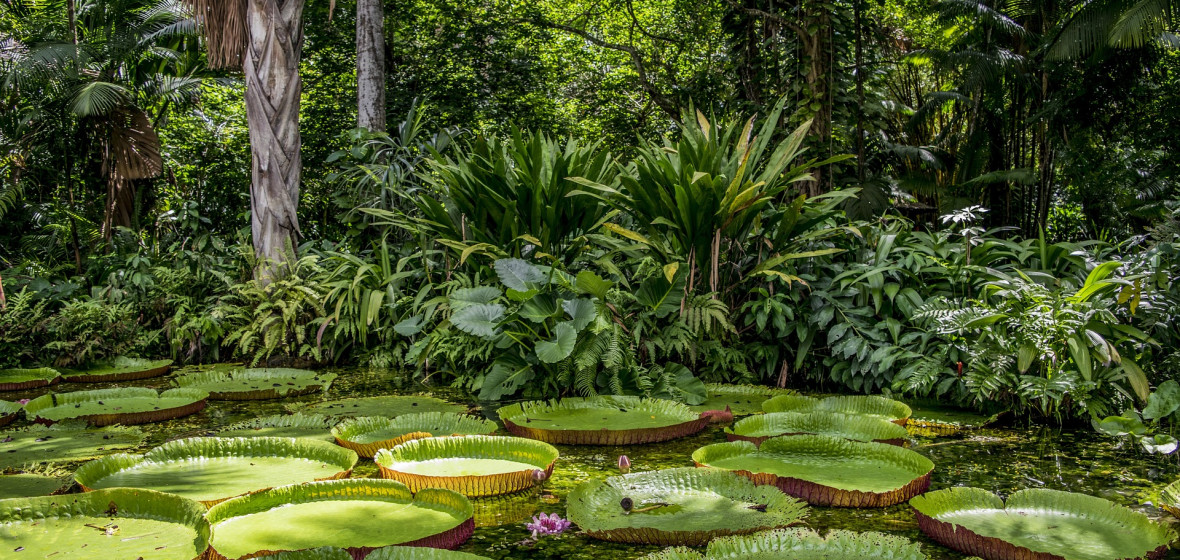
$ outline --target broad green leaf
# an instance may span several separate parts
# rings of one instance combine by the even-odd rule
[[[1142,448],[1149,453],[1167,455],[1175,452],[1180,445],[1180,441],[1168,434],[1160,434],[1138,438]]]
[[[1017,364],[1018,370],[1022,373],[1027,372],[1038,355],[1039,353],[1036,347],[1032,343],[1028,343],[1019,348],[1017,355]]]
[[[663,268],[664,278],[670,283],[674,281],[677,272],[680,264],[679,262],[666,264]]]
[[[487,339],[495,338],[497,326],[504,315],[505,308],[498,304],[477,304],[468,306],[454,313],[451,318],[452,324],[460,330],[472,335]]]
[[[536,295],[522,304],[518,312],[521,317],[535,323],[541,323],[555,316],[558,311],[558,300],[551,294],[544,293]]]
[[[426,320],[421,316],[411,316],[394,325],[394,331],[403,336],[412,336],[422,331]]]
[[[1180,385],[1174,380],[1168,380],[1158,386],[1156,390],[1149,395],[1147,406],[1143,409],[1142,414],[1145,419],[1152,420],[1161,420],[1167,417],[1180,408]]]
[[[479,400],[497,400],[516,393],[526,383],[533,379],[534,373],[531,365],[516,355],[510,354],[504,354],[496,360],[488,374],[484,377],[479,394]]]
[[[495,261],[494,267],[500,280],[507,288],[521,292],[526,292],[545,282],[545,275],[537,267],[522,259],[510,258]]]
[[[1089,382],[1092,378],[1092,366],[1090,352],[1089,348],[1080,337],[1075,335],[1067,339],[1067,344],[1070,354],[1083,377]]]
[[[605,300],[608,292],[614,285],[612,281],[605,280],[593,272],[584,270],[578,273],[575,282],[575,287],[579,292],[592,295],[601,300]]]
[[[1131,386],[1135,393],[1141,400],[1146,401],[1149,396],[1149,384],[1145,373],[1135,362],[1128,358],[1123,358],[1121,362],[1122,369],[1128,382]]]
[[[556,363],[568,357],[573,351],[577,338],[577,333],[573,326],[567,322],[556,324],[554,331],[554,339],[550,341],[542,340],[537,342],[535,350],[538,359],[545,363]]]
[[[448,297],[448,303],[453,311],[457,311],[467,306],[490,303],[501,295],[500,289],[490,286],[479,286],[477,287],[455,289]]]
[[[1094,428],[1101,433],[1112,436],[1117,437],[1128,435],[1144,435],[1148,432],[1146,427],[1139,418],[1133,415],[1127,416],[1111,416],[1098,420],[1093,420]]]
[[[650,246],[652,243],[648,238],[636,232],[613,223],[603,223],[603,228],[622,236]]]
[[[570,321],[576,331],[582,331],[589,323],[593,321],[597,313],[596,307],[593,301],[582,298],[568,300],[563,302],[562,307],[571,317]]]

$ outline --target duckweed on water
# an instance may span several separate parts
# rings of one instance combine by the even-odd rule
[[[1084,428],[1035,427],[1031,428],[991,428],[967,432],[953,437],[912,439],[909,447],[935,462],[931,490],[970,485],[1005,496],[1025,488],[1051,488],[1102,497],[1170,523],[1178,523],[1156,506],[1160,490],[1180,475],[1176,462],[1145,455]],[[628,455],[632,472],[692,466],[691,453],[702,446],[726,441],[721,428],[711,427],[697,434],[664,443],[633,446],[556,446],[561,454],[551,478],[524,496],[513,496],[502,512],[498,508],[503,498],[475,503],[478,527],[471,539],[458,550],[498,560],[511,559],[632,560],[663,549],[659,547],[595,541],[573,530],[533,540],[524,522],[540,513],[566,514],[564,499],[580,482],[617,475],[619,455]],[[140,427],[147,438],[140,451],[180,437],[201,435],[259,417],[288,413],[293,405],[308,405],[322,400],[384,395],[429,393],[439,398],[463,404],[471,402],[453,389],[422,386],[395,372],[377,370],[335,369],[339,377],[325,396],[310,395],[275,401],[215,401],[199,414]],[[886,508],[865,510],[811,507],[805,526],[821,531],[833,528],[890,533],[920,542],[931,560],[958,560],[966,557],[936,544],[920,533],[909,505],[901,504]],[[14,401],[52,392],[49,387],[6,393],[4,398]],[[360,460],[352,477],[376,477],[378,469],[371,461]],[[168,377],[116,384],[168,388]],[[491,418],[502,403],[480,403],[483,416]],[[77,390],[108,388],[113,384],[79,384]],[[37,457],[43,462],[57,459],[49,452]],[[72,471],[81,463],[71,462],[61,465]],[[24,420],[4,432],[28,425]],[[4,463],[11,473],[15,465]]]

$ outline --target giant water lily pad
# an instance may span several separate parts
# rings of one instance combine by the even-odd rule
[[[128,387],[122,388],[44,395],[34,399],[25,405],[26,415],[43,424],[51,424],[65,420],[78,419],[95,426],[118,424],[130,425],[168,420],[197,413],[206,407],[207,392],[191,389],[171,389],[159,393],[149,388]]]
[[[730,409],[733,414],[740,416],[762,413],[761,405],[765,401],[774,396],[798,394],[795,391],[764,386],[739,384],[725,384],[707,383],[706,386],[708,398],[703,404],[689,406],[693,410],[699,412]]]
[[[708,426],[709,418],[692,410],[685,405],[667,400],[622,396],[600,396],[588,398],[568,398],[557,401],[535,401],[515,404],[499,408],[498,413],[507,430],[515,435],[540,440],[550,443],[596,445],[628,445],[666,441],[698,432]]]
[[[47,496],[63,490],[70,484],[70,480],[61,478],[36,474],[13,474],[11,475],[0,475],[0,500],[4,499],[43,496]]]
[[[99,429],[87,429],[84,422],[67,422],[51,426],[35,425],[23,429],[0,432],[0,469],[11,468],[46,461],[66,462],[90,459],[119,451],[137,447],[143,443],[145,436],[138,428],[114,427]]]
[[[361,417],[349,419],[332,428],[332,434],[339,445],[352,449],[362,456],[371,458],[381,449],[388,449],[411,439],[430,437],[458,435],[487,435],[493,433],[497,428],[496,424],[490,420],[454,413],[427,412],[400,415],[393,419],[384,417]]]
[[[718,536],[751,533],[790,525],[802,521],[807,513],[806,504],[789,497],[773,486],[755,484],[747,479],[723,470],[680,468],[625,475],[585,482],[574,489],[567,499],[568,517],[591,537],[610,541],[665,545],[701,545]]]
[[[295,551],[330,546],[347,549],[358,559],[375,549],[395,545],[454,548],[468,539],[474,530],[471,504],[464,496],[451,491],[432,488],[412,494],[406,486],[395,481],[371,479],[352,479],[285,486],[229,500],[210,508],[207,515],[215,534],[210,552],[213,558],[248,558],[263,552]]]
[[[921,550],[920,545],[902,537],[873,532],[861,533],[834,529],[823,536],[813,530],[800,528],[792,528],[764,532],[753,535],[723,537],[709,542],[706,552],[682,548],[671,549],[645,556],[640,560],[767,560],[773,558],[796,560],[926,560],[926,556]]]
[[[907,430],[913,435],[925,437],[938,437],[954,435],[964,430],[978,429],[987,426],[996,422],[1004,412],[989,415],[970,410],[947,406],[932,399],[918,399],[907,402],[913,412],[906,425]]]
[[[156,560],[192,560],[205,553],[210,537],[210,526],[203,516],[205,509],[196,503],[178,496],[140,489],[111,489],[94,493],[0,500],[0,538],[4,558],[91,560],[129,559]]]
[[[456,551],[426,547],[398,546],[390,546],[375,550],[367,555],[363,556],[364,560],[490,560],[485,557]],[[349,550],[333,547],[325,547],[314,549],[281,552],[275,555],[267,556],[267,560],[358,560]]]
[[[421,412],[450,412],[461,413],[467,410],[467,406],[446,401],[435,397],[420,395],[389,395],[385,396],[350,398],[318,402],[318,403],[292,405],[290,409],[308,413],[314,413],[335,416],[355,417],[370,416],[396,417],[403,414]]]
[[[374,458],[383,478],[398,480],[415,492],[424,488],[444,488],[454,490],[470,497],[500,495],[531,488],[537,481],[535,471],[544,473],[542,480],[550,475],[559,454],[556,448],[543,442],[522,438],[477,435],[453,437],[417,439],[378,452]]]
[[[879,396],[865,395],[835,396],[821,399],[799,395],[781,395],[765,401],[762,406],[764,412],[810,412],[819,411],[876,416],[904,426],[912,413],[909,406],[901,402]]]
[[[348,477],[357,460],[356,453],[328,443],[310,440],[259,437],[255,438],[189,438],[166,443],[141,456],[125,454],[113,455],[82,465],[75,474],[75,480],[86,490],[119,487],[145,488],[172,493],[210,505],[243,494],[281,485]]]
[[[236,423],[216,431],[213,435],[220,437],[283,437],[312,439],[331,442],[335,441],[331,431],[331,422],[327,417],[320,415],[288,414],[290,415],[274,415]]]
[[[1113,559],[1164,558],[1170,542],[1177,538],[1175,531],[1154,522],[1144,515],[1104,499],[1081,494],[1045,489],[1029,489],[1014,492],[1006,502],[989,491],[970,487],[956,487],[929,493],[911,500],[910,504],[915,510],[921,530],[938,542],[958,551],[992,560],[1015,558],[1038,560],[1109,560]]]
[[[137,380],[158,377],[167,373],[172,365],[172,360],[152,360],[137,358],[118,357],[111,360],[95,362],[83,368],[62,370],[63,381],[78,383],[93,383]]]
[[[0,391],[11,391],[24,390],[56,384],[61,380],[61,375],[58,371],[51,368],[36,368],[32,369],[0,369]]]
[[[911,450],[887,444],[859,442],[823,435],[798,435],[767,439],[759,447],[748,441],[736,441],[705,446],[693,452],[693,459],[698,465],[730,470],[748,477],[760,484],[774,484],[789,495],[804,499],[813,505],[855,507],[882,507],[900,503],[924,491],[929,486],[933,463],[925,457]]]
[[[908,434],[907,429],[885,419],[871,416],[821,412],[799,413],[786,412],[782,413],[769,413],[740,420],[730,429],[726,429],[726,434],[729,441],[744,440],[759,444],[769,438],[785,435],[810,434],[822,434],[857,441],[873,441],[901,446]]]
[[[276,399],[297,396],[326,391],[337,376],[333,373],[287,368],[252,368],[227,371],[210,371],[187,374],[176,377],[175,382],[179,387],[196,389],[208,392],[212,400],[257,400]]]
[[[4,426],[9,424],[16,420],[22,408],[20,404],[12,402],[0,400],[0,426]]]

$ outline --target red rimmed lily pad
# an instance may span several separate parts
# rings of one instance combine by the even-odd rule
[[[61,373],[51,368],[33,368],[31,369],[6,369],[0,370],[0,391],[16,391],[37,388],[56,384],[61,381]]]
[[[497,412],[509,433],[550,443],[589,445],[632,445],[665,441],[693,434],[702,430],[710,423],[710,417],[673,401],[626,396],[601,396],[586,398],[568,398],[557,401],[537,401],[514,404],[500,408]]]
[[[748,417],[738,421],[732,428],[725,430],[728,441],[742,440],[760,444],[767,439],[784,435],[814,434],[827,435],[857,441],[872,441],[894,445],[903,445],[908,434],[907,429],[885,419],[871,416],[821,412],[800,413],[780,412]]]
[[[85,421],[94,426],[105,426],[115,424],[131,425],[163,421],[194,414],[205,408],[208,393],[191,389],[173,389],[160,392],[148,388],[127,387],[123,388],[48,394],[34,399],[25,405],[26,415],[41,424],[50,425],[61,421],[76,419]]]
[[[928,488],[934,465],[929,459],[911,450],[889,444],[858,442],[824,435],[797,435],[767,439],[759,447],[748,441],[736,441],[705,446],[693,452],[693,460],[698,465],[730,470],[743,475],[760,484],[773,484],[789,495],[803,499],[814,505],[849,507],[883,507],[903,502],[923,492]]]
[[[0,400],[0,426],[6,426],[16,420],[23,407],[18,403]]]
[[[84,368],[62,370],[62,381],[73,383],[95,383],[140,380],[162,376],[169,371],[173,362],[172,360],[152,360],[137,358],[117,357],[110,360],[96,362],[89,364]]]
[[[497,429],[496,424],[489,420],[461,414],[440,412],[426,412],[400,415],[394,418],[378,417],[365,417],[351,418],[340,423],[331,430],[337,444],[352,449],[362,456],[371,458],[381,449],[389,449],[412,439],[458,435],[489,435]]]
[[[470,537],[474,529],[472,507],[468,499],[453,491],[431,488],[414,494],[404,485],[395,481],[374,479],[350,479],[285,486],[229,500],[210,508],[207,517],[213,527],[214,535],[209,557],[213,559],[237,559],[267,556],[281,552],[307,550],[328,546],[346,549],[355,558],[361,558],[378,549],[394,545],[428,547],[449,549],[457,547]]]
[[[168,492],[211,505],[239,495],[255,492],[280,485],[344,478],[349,476],[358,458],[354,452],[326,442],[289,438],[216,438],[200,437],[172,441],[155,448],[143,455],[113,455],[84,464],[75,474],[75,479],[84,490],[118,487],[136,487]]]
[[[910,499],[922,531],[945,546],[990,560],[1059,560],[1160,559],[1167,554],[1168,546],[1177,536],[1175,531],[1151,520],[1147,516],[1101,498],[1080,494],[1047,489],[1028,489],[1013,493],[1006,502],[989,491],[970,487],[953,487]]]

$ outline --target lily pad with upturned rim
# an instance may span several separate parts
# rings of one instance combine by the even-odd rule
[[[208,392],[211,400],[260,400],[277,399],[304,395],[326,391],[337,376],[333,373],[289,368],[252,368],[227,371],[200,372],[178,376],[174,381],[178,387],[197,389]]]
[[[903,502],[925,491],[929,484],[934,465],[929,459],[911,450],[889,444],[858,442],[825,435],[799,435],[772,438],[763,442],[760,447],[746,441],[713,444],[698,449],[691,455],[696,465],[730,470],[748,477],[760,484],[773,484],[789,495],[803,499],[813,505],[848,507],[883,507]]]
[[[20,498],[42,496],[46,496],[60,492],[66,489],[72,482],[67,478],[54,477],[37,474],[12,474],[10,475],[0,475],[0,500],[14,498]]]
[[[982,428],[997,422],[1006,412],[1002,411],[990,415],[974,411],[951,407],[940,403],[933,399],[918,399],[912,400],[906,399],[913,412],[907,423],[906,427],[912,435],[924,437],[942,437],[954,435],[964,430],[970,430]]]
[[[74,478],[85,491],[114,487],[137,487],[169,492],[210,505],[237,496],[281,485],[348,477],[357,460],[355,452],[324,442],[286,438],[199,438],[172,441],[155,448],[143,455],[113,455],[81,465]]]
[[[20,467],[24,465],[48,461],[63,462],[85,460],[137,447],[142,444],[146,437],[138,428],[126,427],[113,427],[97,429],[88,428],[84,422],[64,422],[53,426],[35,425],[20,429],[0,432],[0,469]]]
[[[90,493],[4,500],[0,502],[0,532],[3,536],[6,559],[14,549],[22,553],[11,557],[44,558],[52,557],[73,560],[141,559],[146,560],[191,560],[201,557],[207,549],[211,534],[209,524],[204,517],[204,508],[194,502],[174,495],[139,489],[119,488]]]
[[[762,404],[763,412],[809,412],[820,411],[873,416],[881,417],[904,427],[912,412],[909,406],[902,402],[875,395],[845,395],[829,397],[821,399],[799,395],[783,395],[769,399]]]
[[[290,415],[274,415],[236,423],[216,431],[212,434],[218,437],[284,437],[308,439],[330,442],[335,441],[331,433],[331,422],[327,417],[320,415],[288,414]]]
[[[350,398],[307,404],[290,405],[289,409],[295,411],[345,417],[380,416],[392,418],[403,414],[421,412],[452,412],[461,413],[467,410],[467,406],[446,401],[435,397],[422,395],[390,395],[384,396]]]
[[[793,528],[763,532],[753,535],[723,537],[709,542],[706,552],[683,548],[675,548],[644,556],[639,560],[766,560],[772,558],[781,558],[793,560],[830,560],[837,559],[860,560],[926,560],[927,556],[921,550],[920,545],[902,537],[874,532],[861,533],[843,530],[833,530],[822,536],[814,530],[801,528]]]
[[[793,390],[758,385],[738,384],[726,384],[709,383],[705,384],[707,392],[707,399],[704,403],[697,405],[690,405],[691,409],[698,412],[713,410],[723,410],[728,407],[733,414],[739,416],[763,413],[761,406],[765,400],[775,396],[798,394]]]
[[[32,389],[56,384],[61,381],[62,376],[57,370],[50,368],[34,368],[30,369],[0,369],[0,391],[14,391]]]
[[[458,435],[490,435],[497,429],[497,425],[489,420],[455,413],[427,412],[400,415],[394,419],[383,417],[359,417],[349,419],[330,429],[337,444],[352,449],[362,456],[371,458],[381,449],[389,449],[406,441],[419,438]]]
[[[902,445],[908,433],[905,428],[882,418],[870,416],[823,412],[798,413],[783,412],[781,413],[768,413],[739,420],[733,427],[725,429],[727,440],[732,441],[743,440],[758,444],[770,438],[784,435],[815,434],[827,435],[857,441],[872,441],[894,445]]]
[[[567,513],[570,519],[591,537],[609,541],[663,545],[701,545],[718,536],[743,534],[788,526],[803,521],[807,512],[806,504],[788,496],[774,486],[758,485],[747,479],[724,470],[678,468],[617,476],[583,483],[573,490],[567,500]]]
[[[453,548],[465,542],[474,530],[470,500],[455,492],[433,488],[412,494],[406,486],[395,481],[374,479],[350,479],[285,486],[229,500],[210,508],[207,517],[215,532],[209,558],[248,558],[285,551],[292,551],[331,546],[347,549],[354,558],[361,558],[378,548],[395,545]]]
[[[1028,489],[1015,492],[1005,501],[988,490],[968,487],[955,487],[929,493],[909,500],[918,517],[919,528],[933,539],[950,548],[990,560],[1013,558],[1036,560],[1092,560],[1162,558],[1167,554],[1169,543],[1177,538],[1175,531],[1150,520],[1147,516],[1104,499],[1081,494],[1045,489]]]
[[[191,389],[172,389],[157,393],[154,389],[135,387],[48,394],[34,399],[25,405],[26,415],[39,423],[50,425],[64,420],[77,419],[85,421],[94,426],[103,426],[115,424],[131,425],[162,421],[194,414],[204,409],[208,393]]]
[[[551,475],[559,452],[553,446],[535,440],[511,437],[477,435],[439,438],[415,439],[378,452],[374,458],[383,478],[398,480],[415,492],[425,488],[444,488],[457,491],[469,497],[490,496],[512,493],[533,487],[537,481],[534,477],[535,471],[543,471],[545,479]]]
[[[375,550],[367,555],[363,556],[364,560],[491,560],[485,557],[467,553],[437,548],[404,546],[389,546]],[[315,549],[281,552],[275,555],[267,556],[267,560],[360,560],[361,557],[355,558],[348,550],[335,547],[325,547]]]
[[[61,370],[63,381],[69,383],[95,383],[140,380],[162,376],[168,372],[173,362],[172,360],[152,360],[137,358],[117,357],[111,360],[97,362],[90,364],[84,369],[65,369]]]
[[[631,445],[665,441],[697,433],[708,425],[710,419],[684,405],[673,401],[626,396],[601,396],[585,398],[568,398],[557,401],[534,401],[504,406],[497,411],[507,430],[515,435],[558,444],[602,445]]]
[[[23,407],[18,403],[0,400],[0,426],[6,426],[16,420]]]

